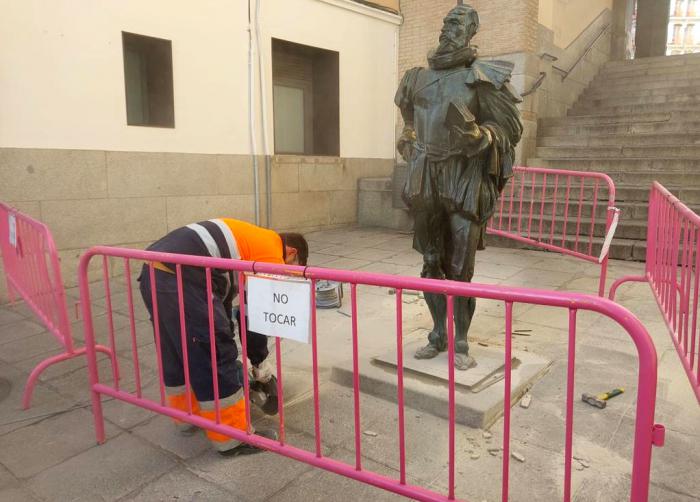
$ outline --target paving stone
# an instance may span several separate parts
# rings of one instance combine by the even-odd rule
[[[313,468],[301,462],[267,452],[258,454],[232,458],[223,458],[212,450],[188,461],[188,469],[198,476],[226,490],[233,492],[239,496],[251,501],[266,500],[303,474]],[[289,431],[287,437],[289,444],[313,451],[313,438]]]
[[[10,307],[6,306],[2,306],[0,309],[0,327],[13,323],[25,320],[24,316]]]
[[[45,327],[34,320],[24,319],[10,321],[0,327],[0,342],[3,346],[0,346],[0,358],[7,354],[7,352],[12,350],[12,343],[32,337],[45,331]],[[0,312],[11,312],[5,307],[0,307]]]
[[[173,459],[130,434],[123,434],[109,440],[105,444],[93,447],[65,461],[38,474],[28,481],[28,487],[39,496],[46,499],[84,501],[102,500],[111,501],[121,498],[173,468],[176,464]]]
[[[292,500],[325,501],[368,500],[379,501],[402,501],[406,498],[366,484],[360,483],[346,477],[342,476],[319,469],[314,469],[304,473],[286,487],[269,498],[270,501],[288,501]],[[385,466],[365,459],[363,463],[364,469],[397,478],[398,472],[392,471]],[[335,452],[336,456],[349,463],[354,462],[354,453],[345,449]]]
[[[66,413],[60,413],[50,420],[43,420],[0,436],[0,462],[19,478],[27,478],[50,467],[58,464],[94,446],[95,438],[92,430],[93,418],[89,410],[77,409]],[[106,431],[108,440],[117,433],[116,429],[108,425]]]
[[[223,501],[234,502],[246,500],[231,492],[223,489],[218,486],[195,475],[184,468],[178,468],[164,474],[164,475],[145,486],[136,493],[128,496],[121,500],[136,502],[144,502],[174,500],[195,501]]]
[[[7,502],[37,502],[41,499],[35,497],[32,492],[25,488],[17,487],[13,487],[15,488],[0,489],[0,500]]]
[[[204,431],[198,431],[190,436],[184,436],[176,431],[175,426],[169,418],[161,415],[157,415],[148,421],[136,426],[131,429],[132,433],[161,448],[171,452],[180,458],[185,459],[191,458],[199,455],[211,448],[210,442],[206,438]]]

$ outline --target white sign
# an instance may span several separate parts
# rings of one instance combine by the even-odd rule
[[[253,276],[247,278],[247,302],[248,328],[252,331],[269,336],[289,339],[309,344],[310,332],[311,294],[311,281],[282,278]]]
[[[12,246],[15,247],[17,246],[16,223],[16,218],[15,214],[9,213],[8,217],[9,229],[9,241]]]

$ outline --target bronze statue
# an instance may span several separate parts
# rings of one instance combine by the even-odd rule
[[[473,278],[476,249],[484,249],[485,224],[494,212],[498,196],[512,174],[515,146],[522,135],[522,125],[516,104],[523,101],[509,82],[514,64],[504,61],[486,61],[478,59],[476,47],[469,44],[480,26],[476,9],[460,3],[445,16],[437,48],[428,55],[429,68],[415,67],[404,74],[396,94],[395,103],[400,109],[405,125],[396,147],[408,164],[408,176],[402,195],[415,220],[414,249],[423,254],[424,262],[421,277],[469,281]],[[447,348],[445,295],[426,294],[425,298],[435,325],[428,336],[428,344],[417,351],[415,357],[419,359],[433,358]],[[456,365],[459,369],[467,369],[476,363],[469,355],[467,335],[476,304],[475,298],[457,298],[454,306]]]

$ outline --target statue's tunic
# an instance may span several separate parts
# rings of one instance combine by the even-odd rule
[[[522,100],[509,82],[513,66],[511,62],[475,60],[471,65],[438,70],[419,67],[408,70],[403,77],[396,94],[395,101],[406,123],[413,125],[416,135],[408,161],[408,175],[403,194],[404,201],[414,211],[460,212],[471,221],[482,226],[493,215],[498,195],[512,175],[514,148],[523,133],[517,104]],[[492,134],[493,142],[489,145],[487,141],[465,141],[470,122],[474,128],[474,123]],[[416,239],[414,246],[421,253],[420,239]],[[460,120],[467,129],[460,129]],[[484,247],[482,238],[479,246]]]

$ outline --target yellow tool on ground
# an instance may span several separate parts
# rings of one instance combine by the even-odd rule
[[[624,393],[624,388],[615,388],[608,392],[600,394],[594,395],[595,394],[584,393],[582,396],[582,401],[586,402],[586,403],[601,409],[605,408],[608,400],[620,394]]]

